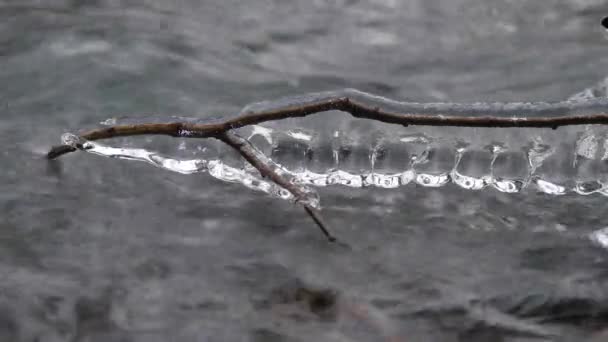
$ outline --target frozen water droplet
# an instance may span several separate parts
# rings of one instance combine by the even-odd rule
[[[61,140],[64,145],[68,145],[77,148],[82,145],[82,139],[78,136],[74,134],[70,133],[65,133],[61,136]]]
[[[115,118],[109,118],[105,120],[100,122],[101,125],[108,126],[112,126],[117,124],[117,119]]]

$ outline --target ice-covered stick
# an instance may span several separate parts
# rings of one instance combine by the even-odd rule
[[[258,124],[265,122],[307,116],[334,110],[346,112],[356,117],[405,126],[411,125],[472,127],[557,128],[563,126],[595,124],[608,124],[608,98],[601,98],[578,101],[540,102],[476,103],[430,103],[400,102],[352,89],[310,94],[282,99],[276,101],[256,103],[246,107],[235,117],[208,124],[185,122],[119,125],[96,129],[80,134],[84,140],[96,140],[123,136],[146,135],[167,135],[175,137],[198,138],[217,137],[232,129]],[[47,155],[51,160],[76,149],[56,146],[51,149]]]
[[[297,184],[290,181],[281,175],[273,168],[271,163],[266,162],[259,157],[254,148],[249,141],[232,132],[226,132],[216,137],[240,153],[240,155],[259,171],[262,176],[269,178],[278,185],[289,191],[294,197],[304,208],[307,213],[314,221],[329,241],[333,242],[337,240],[328,230],[326,225],[321,217],[320,213],[308,203],[310,194],[304,188]]]

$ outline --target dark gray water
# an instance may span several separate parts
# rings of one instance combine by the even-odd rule
[[[351,248],[328,244],[299,207],[204,175],[179,175],[146,165],[76,153],[53,163],[43,158],[49,146],[59,143],[60,134],[117,116],[174,115],[208,117],[235,113],[247,103],[301,93],[351,87],[399,99],[422,101],[462,101],[561,100],[602,80],[608,72],[608,43],[601,38],[599,20],[608,13],[605,1],[583,0],[503,1],[468,0],[186,1],[18,1],[0,2],[0,141],[2,161],[0,176],[0,341],[539,341],[601,341],[608,338],[608,252],[587,238],[587,234],[608,225],[604,195],[554,197],[532,191],[510,195],[493,190],[469,191],[452,186],[434,189],[412,186],[391,190],[330,187],[321,190],[324,214],[334,233]]]

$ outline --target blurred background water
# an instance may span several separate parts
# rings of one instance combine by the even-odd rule
[[[43,159],[48,147],[58,143],[60,134],[119,116],[174,115],[204,118],[234,114],[248,103],[302,93],[351,87],[397,99],[420,101],[491,101],[562,100],[603,80],[608,71],[608,43],[602,39],[599,21],[608,14],[608,5],[603,0],[426,0],[202,1],[22,0],[0,2],[0,139],[2,162],[0,181],[0,341],[554,341],[604,341],[608,313],[608,260],[599,235],[588,236],[607,225],[602,194],[554,196],[534,191],[509,194],[490,189],[472,192],[452,185],[434,189],[412,185],[395,189],[329,187],[320,189],[325,216],[334,233],[351,248],[328,244],[299,207],[204,175],[180,175],[139,163],[111,160],[78,152],[53,163]],[[602,87],[588,93],[606,95]]]

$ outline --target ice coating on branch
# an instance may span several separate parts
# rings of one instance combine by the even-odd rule
[[[83,149],[87,152],[107,157],[131,160],[142,161],[167,170],[177,172],[183,174],[190,174],[207,171],[207,161],[203,159],[195,159],[183,160],[166,157],[154,152],[149,151],[145,149],[133,148],[117,148],[108,146],[92,141],[87,141],[83,143]]]
[[[271,101],[265,101],[249,104],[242,109],[240,114],[245,115],[258,114],[286,108],[318,103],[323,101],[344,99],[386,112],[397,113],[404,115],[415,114],[419,115],[460,116],[482,117],[486,116],[505,117],[515,120],[524,120],[521,116],[532,117],[552,117],[572,115],[588,115],[608,111],[608,99],[604,97],[592,96],[576,96],[565,101],[553,102],[509,102],[505,103],[497,102],[457,103],[456,102],[426,103],[399,101],[353,89],[340,90],[314,93],[287,97]]]
[[[255,147],[252,143],[238,135],[231,133],[227,140],[231,140],[237,143],[240,152],[252,157],[258,162],[263,164],[263,167],[271,173],[278,175],[288,183],[292,185],[291,190],[288,185],[281,183],[280,179],[274,179],[271,174],[264,174],[261,169],[260,171],[264,176],[274,180],[278,183],[279,186],[283,186],[293,192],[292,194],[297,202],[317,208],[319,208],[319,197],[315,190],[302,184],[295,173],[288,170],[281,165],[276,163],[270,158]]]
[[[337,119],[338,126],[327,124],[320,128],[316,118],[312,121],[314,130],[304,126],[290,129],[256,126],[241,130],[255,155],[278,174],[301,187],[308,194],[302,201],[318,207],[319,197],[312,187],[345,186],[354,188],[375,187],[391,189],[409,186],[442,187],[451,183],[468,190],[480,190],[490,188],[507,193],[516,193],[532,189],[551,195],[574,193],[582,195],[597,194],[608,195],[608,127],[596,126],[551,130],[519,129],[515,130],[456,128],[403,129],[394,131],[384,125],[373,131],[374,122],[364,126],[353,126],[358,120],[345,117],[350,126]],[[144,148],[111,147],[92,141],[82,142],[76,135],[66,134],[63,138],[64,142],[88,152],[109,157],[142,161],[167,170],[184,174],[207,173],[221,180],[240,183],[246,186],[281,198],[297,200],[271,181],[260,177],[259,172],[227,146],[220,147],[215,154],[200,157],[198,151],[183,142],[175,145],[174,152],[163,148],[163,154]],[[150,143],[156,141],[149,136]]]
[[[243,146],[277,174],[300,187],[304,195],[295,196],[271,181],[261,178],[257,170],[232,151],[220,148],[217,155],[200,158],[171,157],[146,149],[109,147],[95,142],[83,142],[76,134],[63,135],[64,144],[105,156],[143,161],[161,168],[185,174],[207,172],[221,180],[238,183],[283,198],[300,201],[318,207],[318,196],[313,188],[337,185],[359,188],[366,187],[395,188],[407,186],[440,187],[451,183],[468,190],[492,188],[504,193],[517,193],[531,188],[553,196],[571,193],[586,195],[596,193],[608,195],[608,128],[602,125],[568,126],[556,130],[529,128],[492,128],[403,126],[353,118],[347,114],[335,112],[330,114],[270,121],[233,130],[245,138]],[[513,120],[526,120],[521,117],[579,115],[608,112],[606,81],[575,95],[566,101],[557,102],[469,103],[422,103],[397,101],[351,89],[309,94],[256,103],[246,106],[239,115],[253,115],[322,102],[337,103],[345,100],[399,115],[432,114],[444,119],[452,115],[506,117]],[[107,125],[147,123],[208,123],[219,122],[217,118],[208,119],[173,117],[155,117],[143,119],[112,118],[101,123]],[[178,155],[190,151],[182,142]],[[189,132],[183,131],[180,136],[187,137]]]
[[[159,153],[140,148],[125,148],[113,147],[92,141],[83,141],[78,136],[71,134],[65,134],[63,138],[64,143],[81,143],[80,148],[86,152],[106,157],[146,162],[147,163],[166,170],[183,174],[208,173],[213,177],[223,181],[241,184],[250,189],[263,192],[272,196],[281,198],[287,200],[295,201],[296,199],[291,193],[274,183],[262,178],[257,174],[242,168],[237,168],[226,164],[220,160],[208,160],[200,158],[184,159],[180,159],[163,155]],[[319,198],[316,192],[308,187],[302,186],[305,191],[307,196],[300,201],[315,208],[320,208]],[[282,175],[290,176],[289,172],[282,170]],[[267,160],[268,164],[273,162]]]
[[[82,145],[82,139],[78,136],[74,134],[70,133],[64,133],[61,137],[62,144],[77,148]]]
[[[328,126],[325,133],[318,127],[315,135],[306,133],[307,140],[289,130],[268,129],[271,135],[270,143],[265,139],[256,140],[254,144],[284,170],[292,173],[298,182],[318,187],[337,185],[359,188],[367,187],[396,188],[407,186],[441,187],[451,183],[468,190],[479,190],[490,188],[507,193],[516,193],[531,189],[552,195],[572,193],[587,195],[595,193],[608,195],[608,166],[604,165],[608,154],[608,129],[600,125],[575,128],[563,128],[557,131],[528,129],[511,130],[454,128],[420,129],[420,133],[396,134],[388,129],[380,142],[370,133],[366,135],[355,130],[347,131],[334,131]],[[298,132],[306,131],[298,127]]]

